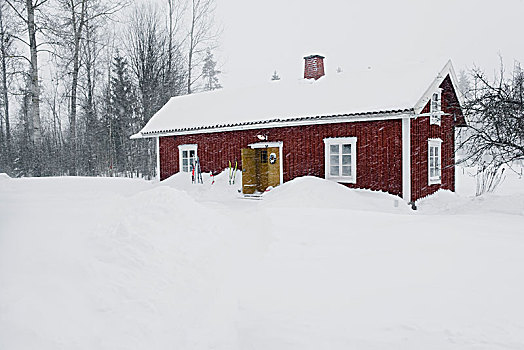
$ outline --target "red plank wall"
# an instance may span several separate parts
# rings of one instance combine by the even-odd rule
[[[164,137],[160,137],[160,161],[161,165],[160,178],[164,179],[178,172],[179,162],[178,145],[187,144],[198,144],[198,152],[203,172],[219,173],[228,166],[228,161],[233,162],[237,160],[241,169],[241,160],[240,149],[248,147],[248,144],[260,142],[256,136],[262,134],[268,136],[268,142],[283,141],[283,157],[284,182],[300,176],[309,175],[324,177],[325,168],[323,139],[327,137],[357,137],[357,184],[348,184],[349,187],[365,188],[384,191],[401,196],[402,192],[401,156],[402,152],[401,119],[396,120],[343,123],[261,129]]]
[[[442,116],[441,125],[430,125],[429,121],[429,117],[421,117],[411,120],[411,178],[412,184],[411,188],[412,196],[412,200],[414,201],[429,195],[441,188],[455,191],[455,126],[460,123],[463,123],[463,116],[449,76],[439,85],[442,90],[442,98],[441,96],[442,109],[446,114]],[[442,155],[442,177],[441,184],[428,185],[428,138],[440,138],[442,141],[441,149]],[[429,101],[421,113],[429,113],[430,109]]]

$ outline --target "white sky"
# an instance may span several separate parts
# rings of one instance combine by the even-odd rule
[[[524,61],[523,26],[524,0],[502,0],[496,1],[476,0],[441,0],[435,1],[415,0],[264,0],[217,0],[217,16],[224,28],[220,51],[216,53],[222,64],[221,82],[225,88],[257,84],[269,80],[274,70],[284,79],[296,79],[302,76],[303,56],[318,52],[325,56],[326,75],[334,72],[338,66],[347,71],[353,66],[372,66],[379,63],[411,60],[425,62],[439,60],[443,66],[450,57],[457,71],[477,65],[489,72],[498,69],[499,53],[503,57],[508,70],[515,60]]]

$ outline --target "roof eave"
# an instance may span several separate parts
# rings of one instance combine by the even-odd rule
[[[205,133],[222,132],[255,129],[262,129],[284,127],[309,125],[313,125],[366,121],[395,119],[399,119],[407,117],[411,118],[415,118],[415,112],[413,108],[405,109],[359,113],[315,116],[291,118],[285,119],[273,119],[240,123],[186,128],[161,130],[145,132],[140,132],[132,136],[132,138],[146,138],[170,136]]]

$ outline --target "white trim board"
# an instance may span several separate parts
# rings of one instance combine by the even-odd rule
[[[160,180],[160,143],[159,141],[160,137],[158,136],[157,135],[156,140],[156,178],[159,182]]]
[[[404,118],[402,121],[402,196],[405,202],[411,202],[411,142],[410,138],[411,122],[410,118]]]
[[[341,123],[345,123],[369,121],[394,120],[402,119],[406,117],[414,118],[417,116],[412,112],[403,112],[401,113],[384,115],[380,116],[375,115],[333,118],[328,120],[310,119],[295,121],[282,121],[244,125],[217,127],[209,127],[201,129],[166,132],[161,132],[143,135],[140,132],[131,136],[132,139],[142,138],[187,135],[214,133],[243,130],[264,129],[297,126],[319,125]]]
[[[277,142],[261,142],[249,144],[248,146],[253,149],[265,148],[272,147],[281,147],[283,144],[282,140]]]

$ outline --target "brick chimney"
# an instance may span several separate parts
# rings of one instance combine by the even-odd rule
[[[324,70],[324,65],[323,61],[324,57],[320,55],[312,55],[304,57],[305,61],[304,74],[304,79],[314,79],[316,80],[325,75]]]

